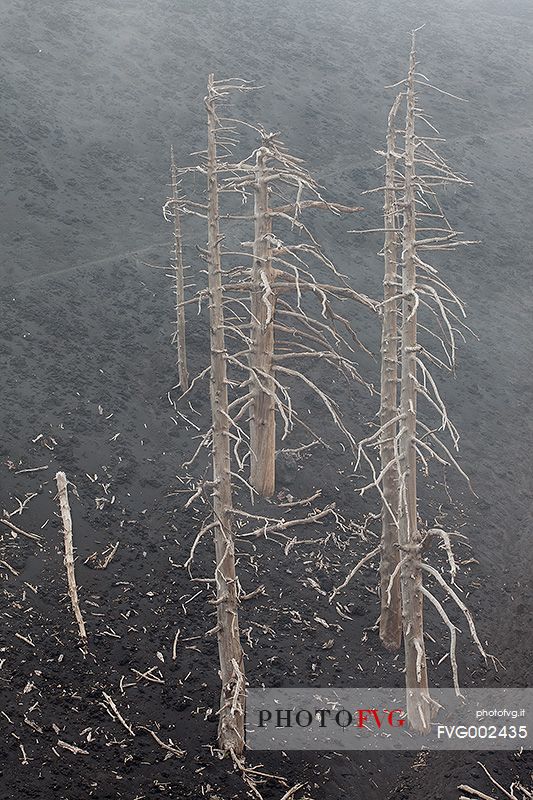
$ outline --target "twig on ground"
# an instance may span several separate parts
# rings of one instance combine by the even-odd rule
[[[40,543],[42,537],[33,533],[27,532],[16,526],[8,520],[3,517],[0,521],[1,522],[12,530],[16,533],[24,536],[32,540],[36,541]]]

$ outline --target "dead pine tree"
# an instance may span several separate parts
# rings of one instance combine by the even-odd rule
[[[275,387],[273,378],[275,295],[270,289],[274,282],[270,239],[272,231],[272,223],[269,211],[267,165],[268,151],[263,146],[256,151],[254,190],[254,223],[255,227],[251,276],[251,290],[250,367],[262,376],[260,380],[253,381],[251,390],[252,398],[250,413],[250,446],[251,452],[250,483],[261,496],[270,497],[275,491],[275,454],[276,450]]]
[[[224,158],[230,146],[230,132],[221,122],[217,107],[233,91],[247,91],[246,81],[215,81],[213,74],[208,76],[207,93],[204,102],[207,115],[207,149],[193,154],[201,159],[197,166],[177,169],[176,175],[204,174],[207,182],[207,202],[195,202],[188,198],[179,198],[179,207],[183,213],[197,216],[207,222],[207,248],[197,248],[207,265],[207,287],[198,291],[195,297],[183,304],[208,302],[210,365],[192,380],[181,398],[188,397],[198,380],[210,376],[210,425],[191,459],[182,466],[190,467],[204,449],[209,447],[212,477],[199,482],[186,504],[187,509],[199,497],[211,507],[211,513],[195,538],[186,567],[190,568],[197,546],[206,534],[213,532],[215,555],[215,588],[216,626],[207,633],[217,635],[221,689],[218,731],[218,746],[223,755],[230,755],[239,766],[245,743],[244,721],[245,711],[245,673],[239,626],[239,586],[236,570],[234,528],[233,479],[231,452],[232,428],[239,430],[228,395],[228,388],[232,383],[228,375],[229,358],[226,340],[231,325],[226,318],[225,282],[222,265],[222,243],[224,238],[220,226],[220,175],[229,170]]]
[[[72,520],[70,506],[68,496],[68,481],[64,472],[58,471],[55,477],[58,491],[57,496],[60,504],[60,508],[63,525],[64,543],[64,550],[65,554],[64,561],[67,573],[68,592],[82,642],[86,645],[88,640],[84,621],[80,609],[76,579],[75,574],[75,564],[73,543]]]
[[[206,101],[209,125],[208,151],[192,154],[201,159],[196,166],[178,169],[178,175],[205,174],[208,182],[207,202],[180,199],[180,209],[208,222],[208,247],[198,251],[207,264],[208,286],[185,303],[208,301],[211,348],[210,365],[194,378],[179,403],[191,397],[198,381],[209,375],[211,391],[211,417],[209,429],[200,433],[195,453],[183,466],[188,469],[209,451],[212,459],[212,480],[199,480],[186,506],[198,499],[211,509],[195,538],[184,566],[189,568],[205,534],[214,531],[216,555],[216,624],[223,686],[219,732],[220,749],[238,756],[242,748],[242,716],[245,680],[238,631],[238,603],[242,592],[235,571],[235,542],[275,536],[287,549],[295,545],[294,527],[321,523],[328,515],[340,520],[332,503],[322,509],[313,506],[305,517],[287,519],[250,513],[234,502],[236,487],[245,486],[253,499],[258,493],[245,474],[254,458],[251,432],[246,430],[246,416],[260,392],[271,398],[282,421],[281,440],[298,424],[315,438],[304,450],[322,441],[295,409],[287,381],[299,380],[319,398],[352,448],[358,444],[342,420],[342,409],[309,375],[305,368],[310,358],[339,370],[349,381],[364,382],[352,357],[360,342],[348,319],[340,313],[338,304],[355,300],[374,312],[377,303],[352,289],[322,251],[298,215],[306,207],[326,208],[337,215],[345,208],[323,201],[314,182],[297,160],[289,156],[275,137],[249,125],[262,135],[261,146],[241,162],[232,159],[239,120],[221,115],[219,105],[232,90],[243,91],[254,88],[234,81],[215,81],[211,76]],[[246,224],[254,227],[254,240],[227,247],[225,238],[229,221],[237,220],[239,234]],[[272,219],[284,219],[297,241],[285,244],[272,231]],[[332,275],[329,283],[319,281],[305,259],[314,260]],[[224,198],[248,202],[247,190],[254,200],[254,213],[242,213]],[[268,358],[255,364],[257,335],[263,335],[262,350],[268,349]],[[320,496],[320,489],[307,499],[289,501],[289,507],[306,506]],[[305,294],[315,306],[312,316],[302,303]],[[286,363],[295,358],[303,360],[298,369]],[[290,186],[295,202],[288,202],[286,186]],[[281,174],[286,181],[280,189],[275,178]],[[276,335],[264,335],[273,321]],[[314,199],[303,200],[302,191],[309,191]],[[269,458],[275,458],[275,450],[269,449]],[[261,330],[253,332],[260,320]]]
[[[415,114],[416,107],[415,74],[416,67],[415,38],[413,34],[406,88],[406,111],[404,169],[404,194],[402,202],[403,229],[402,234],[402,308],[401,331],[400,428],[398,436],[399,501],[398,506],[398,543],[403,557],[399,560],[407,695],[407,714],[414,728],[421,731],[429,731],[432,708],[428,688],[427,667],[424,636],[421,549],[421,535],[418,525],[417,502],[417,361],[418,357],[417,334],[417,309],[418,305],[416,247],[416,153]]]
[[[398,575],[393,581],[389,592],[389,583],[399,561],[398,536],[398,475],[395,453],[394,438],[397,427],[398,405],[398,313],[397,286],[399,244],[398,227],[398,209],[396,195],[396,117],[402,96],[398,95],[388,116],[387,145],[385,159],[384,220],[385,235],[384,248],[384,267],[381,354],[381,391],[380,422],[382,433],[380,444],[381,469],[385,471],[382,489],[383,494],[381,518],[382,523],[380,567],[380,590],[381,604],[379,632],[381,641],[388,650],[398,650],[401,644],[402,629],[400,585]]]
[[[464,322],[465,312],[462,302],[440,276],[438,270],[426,261],[426,251],[449,252],[472,242],[461,240],[446,218],[434,188],[442,185],[469,185],[469,181],[451,169],[435,149],[435,141],[440,141],[439,133],[425,115],[419,103],[419,87],[442,92],[417,71],[414,31],[407,77],[400,82],[406,117],[402,146],[393,145],[392,114],[389,123],[385,186],[372,191],[385,191],[385,234],[386,296],[383,304],[384,324],[382,351],[389,363],[383,366],[381,417],[379,429],[359,443],[355,471],[363,459],[371,469],[372,481],[359,490],[377,489],[391,525],[386,533],[388,548],[380,547],[386,563],[381,567],[381,611],[387,626],[397,614],[394,584],[399,577],[405,664],[408,718],[412,729],[423,732],[428,730],[434,705],[429,693],[424,628],[424,599],[428,600],[450,631],[449,654],[455,692],[460,695],[456,656],[457,630],[434,590],[441,591],[454,602],[467,621],[471,637],[486,663],[489,658],[478,636],[471,613],[453,587],[459,570],[451,546],[452,537],[465,538],[437,527],[421,527],[418,511],[417,471],[428,473],[430,459],[445,467],[452,465],[470,483],[453,452],[458,450],[459,435],[448,413],[430,369],[431,365],[455,373],[456,335],[470,330]],[[388,307],[396,309],[399,337],[399,402],[394,415],[394,403],[398,398],[394,384],[395,356],[391,343],[395,320],[385,318]],[[450,573],[449,584],[429,561],[430,544],[437,539],[446,554]],[[333,592],[333,598],[371,558],[371,554],[360,560],[343,584]],[[419,413],[419,400],[438,418],[427,424]],[[378,472],[367,450],[380,448],[382,461]],[[396,546],[400,554],[393,569],[387,560]],[[443,351],[438,356],[429,349],[428,341],[437,342]],[[426,137],[417,131],[421,122],[431,129]],[[398,642],[398,631],[391,627],[389,641]],[[425,587],[422,576],[433,578],[434,588]],[[449,448],[440,433],[446,432],[452,440]],[[395,277],[394,251],[401,273]],[[386,369],[390,370],[391,385],[386,385]],[[396,516],[397,545],[393,525]],[[431,321],[421,319],[422,311]],[[383,573],[390,575],[387,585]]]
[[[207,251],[210,340],[211,359],[210,390],[212,425],[212,493],[216,588],[217,632],[221,680],[222,684],[218,731],[218,744],[223,753],[240,755],[244,747],[245,679],[242,648],[240,640],[238,610],[238,591],[236,577],[230,445],[230,419],[228,405],[227,355],[225,339],[224,304],[221,258],[221,235],[219,221],[219,193],[217,132],[220,127],[216,109],[217,100],[233,87],[223,81],[216,82],[212,73],[208,80],[205,104],[207,115],[207,158],[206,162],[208,242]]]
[[[351,207],[324,200],[315,181],[299,159],[288,153],[277,135],[258,128],[262,142],[255,152],[255,166],[251,169],[246,160],[234,168],[242,174],[236,179],[230,176],[224,185],[227,191],[254,192],[254,240],[240,244],[251,249],[252,267],[239,276],[240,284],[229,282],[226,287],[227,294],[250,286],[250,328],[248,348],[248,365],[250,388],[250,483],[258,494],[269,498],[274,492],[276,475],[276,412],[282,417],[284,425],[281,439],[286,437],[294,418],[282,376],[303,380],[324,403],[338,427],[343,427],[335,402],[301,370],[290,367],[285,362],[295,360],[321,359],[346,375],[368,386],[359,374],[353,360],[354,346],[362,345],[346,316],[339,314],[335,307],[338,302],[355,301],[374,311],[376,304],[362,293],[355,291],[322,251],[307,225],[302,222],[301,215],[305,209],[324,209],[336,215],[361,211],[361,206]],[[304,296],[313,297],[318,301],[319,312],[311,315],[302,302]],[[320,268],[332,273],[329,282],[318,277]],[[280,230],[281,221],[286,222],[286,231]]]
[[[171,145],[171,161],[170,165],[171,189],[171,197],[166,203],[163,209],[164,218],[173,222],[173,235],[174,241],[171,259],[172,263],[175,284],[176,310],[175,330],[173,337],[177,350],[179,385],[182,393],[188,389],[189,383],[186,348],[185,290],[180,210],[177,170],[174,155],[173,147]]]

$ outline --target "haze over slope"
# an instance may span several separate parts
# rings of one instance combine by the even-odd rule
[[[446,192],[443,201],[452,223],[479,244],[442,261],[444,276],[466,303],[473,336],[460,346],[457,380],[442,378],[442,392],[460,432],[462,460],[480,497],[453,483],[453,494],[477,561],[470,601],[481,633],[508,670],[497,677],[506,685],[532,685],[530,642],[533,616],[531,567],[533,346],[531,330],[533,254],[533,5],[527,0],[299,0],[266,3],[255,0],[68,0],[47,0],[37,6],[27,0],[0,0],[0,95],[3,101],[0,128],[1,355],[3,399],[0,410],[1,503],[7,508],[29,488],[5,466],[7,459],[39,459],[44,451],[35,437],[44,432],[58,440],[56,450],[44,455],[78,482],[82,497],[76,520],[82,585],[111,605],[121,626],[122,590],[107,572],[92,572],[80,562],[116,532],[116,518],[95,512],[88,473],[111,465],[114,484],[133,521],[114,562],[114,571],[138,589],[149,580],[166,612],[164,633],[155,623],[151,600],[139,594],[140,631],[136,640],[115,641],[94,667],[103,682],[133,658],[149,660],[175,629],[174,598],[191,587],[184,571],[167,571],[175,552],[170,524],[175,521],[186,546],[197,522],[174,508],[168,493],[190,441],[190,432],[173,424],[165,394],[175,382],[174,352],[170,344],[172,300],[164,273],[142,267],[133,254],[146,252],[148,260],[166,264],[171,236],[160,212],[167,190],[170,143],[180,162],[205,142],[203,98],[207,72],[250,79],[265,88],[234,102],[241,116],[275,130],[326,186],[326,196],[366,205],[366,212],[350,220],[312,219],[324,247],[362,291],[378,296],[382,278],[379,237],[345,235],[346,228],[380,226],[380,196],[359,194],[380,184],[379,156],[394,90],[384,88],[405,75],[411,28],[427,23],[419,38],[420,70],[436,85],[468,100],[465,104],[435,92],[423,94],[423,104],[446,139],[441,153],[473,182],[472,188]],[[143,796],[162,775],[152,742],[135,739],[137,760],[115,796],[115,757],[102,736],[91,751],[95,760],[56,763],[51,746],[56,699],[78,680],[78,652],[70,653],[61,672],[55,654],[49,684],[43,685],[50,716],[35,760],[21,772],[19,747],[7,729],[9,762],[4,773],[11,795],[87,797],[96,764],[101,798]],[[393,782],[405,762],[353,759],[320,762],[329,783],[320,797],[336,799],[359,779],[363,797],[456,798],[455,785],[475,766],[476,754],[455,755],[430,754],[426,773],[405,769],[409,792]],[[195,699],[217,691],[214,661],[188,653],[189,663],[167,664],[172,680],[155,703],[148,694],[136,710],[188,733],[195,758],[207,760],[210,731],[175,694],[176,676],[193,672],[188,688]],[[69,635],[63,606],[63,576],[53,516],[53,486],[47,485],[23,519],[37,528],[50,515],[45,558],[19,557],[20,580],[42,581],[41,610],[51,629]],[[309,681],[315,643],[300,642],[288,624],[274,641],[266,637],[252,658],[272,654],[282,675],[289,646],[293,673]],[[362,610],[346,627],[329,654],[329,667],[349,683],[346,648],[359,659],[361,630],[375,620],[375,608],[358,600],[358,588],[351,597]],[[38,647],[13,667],[15,690],[2,683],[7,710],[24,733],[24,686],[45,650]],[[183,797],[199,797],[202,778],[172,761],[164,763],[173,791],[182,779]],[[464,633],[459,665],[467,680],[477,680],[480,672]],[[293,778],[314,775],[313,753],[292,761]],[[191,349],[199,363],[206,328],[192,322]],[[186,619],[193,636],[206,608],[202,597]],[[368,422],[377,408],[367,397],[353,412]],[[275,569],[264,580],[283,592],[287,573]],[[104,713],[93,723],[114,736],[113,723]],[[311,590],[303,601],[295,591],[286,604],[311,604]],[[97,412],[100,401],[115,414],[110,423]],[[78,718],[66,704],[65,721],[74,730]],[[503,769],[526,767],[502,755]],[[267,682],[271,674],[251,670],[251,679]],[[334,476],[334,465],[324,458],[319,469]],[[229,786],[223,764],[215,779]],[[362,334],[376,342],[377,325]],[[82,710],[93,713],[94,698]],[[147,561],[137,558],[146,546]]]

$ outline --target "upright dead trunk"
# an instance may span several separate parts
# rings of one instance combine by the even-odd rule
[[[187,365],[185,328],[184,279],[181,228],[178,201],[178,193],[177,172],[174,157],[173,148],[171,148],[171,184],[174,232],[174,249],[172,257],[175,280],[176,310],[176,321],[175,340],[177,349],[179,381],[182,393],[187,390],[189,383]]]
[[[380,639],[388,650],[399,650],[402,632],[400,586],[399,575],[396,575],[389,591],[389,584],[399,561],[397,517],[398,513],[398,475],[395,438],[399,426],[393,421],[398,415],[398,325],[397,276],[398,252],[397,211],[395,185],[396,177],[396,134],[395,121],[401,98],[401,94],[396,98],[388,118],[384,208],[385,239],[384,244],[384,297],[381,348],[381,393],[380,424],[383,431],[380,444],[381,470],[385,470],[382,485],[382,521],[380,575],[381,601],[380,626]]]
[[[273,375],[275,295],[269,292],[273,279],[270,236],[271,232],[271,221],[268,198],[268,181],[265,173],[268,155],[266,148],[258,148],[256,159],[254,190],[254,215],[255,227],[252,274],[250,348],[249,364],[252,370],[252,401],[250,419],[250,438],[251,450],[250,483],[262,496],[268,497],[273,494],[275,487],[275,455],[276,433],[275,406],[275,389]]]
[[[398,536],[402,560],[400,572],[402,604],[403,632],[405,654],[408,719],[415,730],[428,731],[431,714],[424,637],[422,580],[420,536],[417,521],[417,464],[416,441],[417,405],[417,351],[416,234],[415,158],[416,152],[415,121],[415,72],[416,64],[413,34],[406,93],[407,103],[405,138],[405,190],[403,208],[401,363],[399,462],[400,495]]]
[[[209,75],[206,102],[208,129],[207,169],[208,191],[208,276],[211,358],[210,394],[212,418],[213,503],[215,530],[217,632],[222,689],[218,731],[219,746],[223,752],[241,754],[244,746],[244,721],[245,683],[242,648],[240,643],[234,543],[228,402],[222,271],[221,264],[217,164],[217,141],[216,90],[214,84],[214,75]]]
[[[55,477],[58,490],[58,496],[63,524],[64,542],[64,550],[65,554],[64,561],[66,567],[67,575],[68,591],[75,618],[78,625],[80,637],[85,645],[87,644],[87,634],[79,603],[75,572],[75,566],[73,542],[72,520],[68,496],[68,481],[64,472],[58,471]]]

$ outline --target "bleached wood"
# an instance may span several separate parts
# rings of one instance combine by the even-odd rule
[[[268,151],[262,146],[256,153],[254,192],[254,224],[255,228],[251,277],[252,287],[251,292],[250,367],[264,376],[263,382],[254,381],[252,385],[252,400],[250,416],[250,483],[261,496],[270,497],[275,489],[276,408],[273,375],[274,341],[274,327],[276,296],[272,291],[274,276],[270,238],[272,228],[268,196],[268,180],[266,174]]]
[[[401,101],[401,95],[397,95],[388,117],[384,210],[385,239],[384,244],[384,282],[381,351],[381,392],[380,423],[382,430],[380,442],[380,454],[382,470],[391,465],[383,475],[382,488],[383,492],[380,573],[381,605],[379,631],[380,638],[386,649],[394,651],[400,648],[402,634],[400,583],[399,576],[391,582],[391,578],[399,562],[398,537],[398,471],[395,439],[398,423],[393,421],[398,413],[398,305],[396,285],[398,269],[399,240],[397,223],[398,213],[395,185],[396,163],[396,117]]]
[[[319,185],[305,168],[302,160],[290,155],[276,133],[267,134],[263,129],[250,126],[261,133],[261,144],[253,154],[254,164],[250,166],[251,157],[237,164],[223,164],[220,171],[229,173],[223,184],[223,191],[240,192],[246,202],[246,190],[252,190],[254,198],[254,240],[241,242],[241,247],[253,249],[251,253],[227,253],[252,258],[250,268],[237,267],[224,289],[226,302],[234,311],[236,303],[244,308],[243,302],[234,298],[231,293],[250,291],[250,323],[248,339],[241,326],[226,325],[228,334],[243,341],[246,350],[252,399],[250,406],[250,484],[259,495],[271,496],[275,487],[276,410],[283,419],[282,440],[292,427],[291,412],[285,415],[280,396],[290,405],[288,392],[277,377],[282,372],[306,380],[303,372],[283,368],[279,362],[289,359],[309,359],[326,361],[349,379],[354,379],[370,390],[370,386],[363,380],[352,359],[338,352],[340,346],[354,352],[348,338],[365,350],[349,320],[338,313],[333,306],[333,301],[352,300],[376,311],[376,302],[349,287],[346,279],[322,251],[308,226],[302,222],[301,215],[305,209],[325,209],[336,215],[359,212],[361,207],[327,202],[321,195]],[[289,244],[282,240],[275,224],[282,219],[301,235],[302,241]],[[308,265],[311,259],[335,275],[338,284],[317,282],[314,266]],[[286,352],[276,339],[279,331],[295,336],[295,352]],[[313,316],[302,305],[303,293],[318,299],[319,313]],[[280,325],[280,316],[289,313],[295,326]],[[271,206],[271,197],[282,201],[283,205]],[[307,347],[302,346],[297,337],[305,338]],[[322,345],[320,350],[310,344],[318,341]],[[348,336],[342,336],[337,329],[346,329]],[[235,359],[234,364],[244,368],[242,363]],[[313,199],[303,199],[307,192]],[[284,299],[291,295],[290,303]]]
[[[171,148],[171,183],[174,248],[172,255],[175,283],[176,307],[176,320],[175,341],[177,349],[179,382],[181,391],[184,392],[188,389],[189,383],[186,352],[185,317],[184,271],[183,262],[181,227],[178,192],[177,171],[174,156],[173,148]]]
[[[64,472],[60,471],[55,476],[58,492],[58,496],[63,525],[64,543],[64,559],[67,575],[68,591],[72,607],[82,641],[86,644],[88,640],[86,630],[79,603],[75,572],[73,541],[72,519],[68,496],[68,481]]]
[[[416,217],[416,151],[415,118],[416,99],[414,74],[416,69],[415,36],[413,32],[406,89],[406,116],[405,135],[403,217],[401,359],[400,410],[403,420],[399,438],[399,464],[400,486],[398,522],[398,542],[405,556],[400,572],[408,720],[415,730],[426,732],[430,729],[431,707],[428,686],[424,636],[421,556],[417,512],[417,462],[416,439],[417,409],[417,388],[416,384],[417,366]]]
[[[457,663],[455,658],[456,629],[440,601],[422,585],[423,571],[434,577],[459,607],[467,619],[472,637],[482,655],[496,665],[494,657],[486,654],[477,635],[470,611],[437,571],[426,562],[428,536],[440,535],[448,560],[452,585],[459,570],[451,545],[451,534],[435,528],[420,532],[417,511],[417,459],[427,475],[430,458],[444,466],[451,464],[466,480],[473,493],[468,477],[440,435],[441,431],[450,436],[453,450],[458,451],[459,432],[449,418],[445,403],[429,366],[435,366],[455,373],[456,336],[464,339],[462,330],[473,332],[464,324],[465,308],[458,296],[439,276],[438,270],[420,256],[421,251],[445,251],[474,242],[458,239],[460,232],[452,230],[433,187],[469,183],[464,177],[455,173],[429,143],[442,140],[423,136],[414,130],[419,121],[434,127],[421,112],[416,94],[416,63],[414,30],[407,78],[399,82],[407,107],[405,129],[398,131],[404,147],[392,148],[388,139],[386,153],[386,184],[375,191],[385,191],[385,212],[391,203],[390,191],[396,195],[397,219],[385,213],[385,259],[390,255],[390,239],[397,235],[402,245],[402,268],[401,281],[390,271],[391,294],[380,304],[386,328],[389,324],[388,310],[401,303],[401,336],[400,357],[401,375],[399,413],[386,423],[381,420],[379,430],[359,443],[355,472],[362,460],[370,467],[372,481],[360,489],[361,494],[372,487],[379,492],[383,506],[392,520],[395,514],[394,503],[384,486],[398,465],[398,544],[400,558],[387,583],[382,583],[382,603],[390,604],[394,579],[399,572],[406,667],[407,707],[409,720],[417,730],[427,730],[434,704],[429,694],[424,640],[423,597],[430,601],[450,631],[450,659],[455,689],[459,692]],[[441,422],[430,426],[418,418],[417,399],[427,402]],[[443,347],[444,361],[417,341],[418,328]],[[382,445],[382,464],[378,473],[366,449]],[[438,324],[435,330],[418,322],[419,310],[431,313]],[[385,386],[381,405],[392,413],[392,399]]]
[[[220,90],[211,73],[208,80],[208,91],[205,101],[207,116],[207,160],[208,220],[208,282],[211,356],[210,395],[212,420],[213,508],[215,527],[214,531],[217,626],[217,635],[222,688],[219,714],[218,737],[219,747],[224,754],[241,754],[244,747],[244,730],[245,690],[243,655],[239,635],[238,602],[233,531],[233,508],[230,455],[230,421],[228,407],[227,357],[225,339],[221,253],[221,239],[219,223],[219,203],[217,167],[217,121],[216,103]]]

